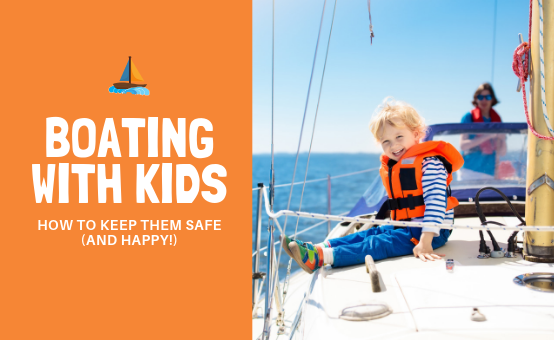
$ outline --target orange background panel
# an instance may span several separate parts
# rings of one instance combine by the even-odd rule
[[[2,32],[1,130],[2,216],[0,238],[0,339],[148,339],[247,338],[251,336],[251,254],[251,1],[202,1],[18,2],[4,3],[0,21]],[[193,164],[200,173],[208,164],[221,164],[227,169],[227,177],[220,179],[227,188],[226,198],[219,204],[207,203],[199,193],[193,204],[175,204],[175,187],[172,204],[135,203],[136,164],[173,163],[173,187],[176,164]],[[114,205],[110,189],[107,204],[97,204],[96,174],[89,175],[89,204],[78,204],[78,175],[70,173],[68,205],[58,203],[57,175],[52,203],[35,203],[31,164],[39,164],[44,178],[47,164],[60,163],[107,164],[108,178],[111,174],[111,164],[121,164],[122,192],[123,203]],[[80,231],[75,223],[71,231],[39,231],[36,224],[38,220],[160,219],[189,220],[222,219],[222,231],[144,231],[136,226],[132,232],[106,231]],[[90,118],[96,123],[97,148],[90,158],[76,158],[72,152],[61,158],[46,158],[46,117],[63,117],[71,125],[78,118]],[[178,118],[187,118],[187,127],[194,118],[207,118],[213,125],[214,132],[199,131],[199,137],[214,137],[214,152],[209,158],[195,159],[188,148],[186,157],[179,158],[172,148],[172,158],[162,158],[161,128],[163,118],[171,118],[176,127]],[[177,234],[178,246],[82,246],[82,234],[165,234]],[[129,158],[129,129],[121,127],[121,118],[159,117],[159,158],[147,158],[147,128],[139,129],[139,158]],[[108,88],[120,79],[129,55],[150,89],[150,96],[108,93]],[[106,158],[96,157],[105,118],[114,118],[122,155],[116,159],[109,150]],[[152,183],[161,201],[161,166]],[[80,139],[86,141],[87,133],[80,133]],[[210,189],[202,183],[199,191]]]

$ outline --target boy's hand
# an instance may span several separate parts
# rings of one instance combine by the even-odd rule
[[[445,254],[440,254],[434,253],[431,243],[433,237],[433,233],[423,232],[419,244],[414,247],[413,252],[415,257],[419,257],[422,261],[426,262],[428,260],[434,261],[436,259],[441,259],[442,256],[445,256]]]

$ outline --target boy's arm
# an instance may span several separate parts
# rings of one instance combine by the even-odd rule
[[[432,241],[434,236],[434,232],[422,232],[419,244],[413,249],[414,256],[419,257],[422,261],[426,262],[428,260],[432,261],[436,259],[441,259],[441,256],[445,256],[445,254],[438,254],[433,252]]]
[[[422,166],[422,178],[423,194],[425,209],[423,220],[424,223],[433,223],[442,224],[445,217],[447,204],[446,200],[447,178],[448,173],[442,162],[433,156],[428,158],[424,159]],[[440,228],[435,227],[426,226],[422,228],[422,232],[430,232],[434,233],[434,236],[439,236]]]
[[[425,223],[437,223],[442,224],[444,220],[446,212],[446,186],[447,172],[442,162],[433,157],[424,159],[422,166],[422,178],[423,192],[425,207],[425,211],[423,221]],[[422,233],[419,244],[414,249],[414,255],[420,258],[424,261],[438,259],[444,254],[437,254],[433,253],[432,242],[434,236],[439,236],[440,228],[427,226],[422,228]]]

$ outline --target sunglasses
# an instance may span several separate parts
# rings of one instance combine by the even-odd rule
[[[481,101],[482,100],[486,99],[488,101],[492,100],[492,95],[479,95],[478,94],[477,99]]]

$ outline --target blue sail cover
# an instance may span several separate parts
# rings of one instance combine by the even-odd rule
[[[526,123],[481,123],[477,124],[473,123],[467,124],[452,123],[448,124],[439,124],[430,126],[424,141],[433,140],[433,136],[462,133],[490,133],[491,129],[495,133],[526,133],[528,128]],[[387,198],[387,194],[380,177],[378,175],[347,216],[352,217],[369,214],[377,213]],[[504,194],[513,201],[525,201],[526,197],[526,193],[525,184],[517,185],[505,183],[498,187]],[[452,188],[452,196],[456,197],[460,202],[469,202],[473,201],[476,194],[483,186],[489,186],[484,184],[467,187],[461,187],[457,189]],[[503,200],[500,195],[493,191],[484,191],[480,196],[480,201],[496,201]],[[491,183],[491,187],[496,185]]]
[[[380,200],[372,201],[367,199],[365,194],[356,204],[347,216],[352,217],[369,214],[377,213],[387,198],[385,194]],[[503,187],[499,189],[511,200],[525,202],[526,196],[526,191],[524,187]],[[452,190],[452,196],[457,198],[461,202],[466,202],[473,201],[480,188],[473,188],[469,189]],[[488,190],[481,193],[479,198],[480,202],[487,201],[503,201],[502,197],[496,192]],[[382,191],[386,191],[384,187],[381,183],[378,183],[378,187],[382,188]],[[375,189],[376,188],[369,188],[368,192]],[[378,176],[379,182],[381,182],[380,178]]]
[[[466,123],[462,124],[458,123],[449,123],[445,124],[437,124],[428,127],[428,130],[424,141],[431,141],[435,135],[463,133],[490,133],[492,129],[496,133],[515,133],[520,132],[523,130],[527,131],[528,127],[526,123]]]
[[[129,61],[128,61],[121,77],[120,81],[129,81],[129,76],[130,78],[129,71]]]

